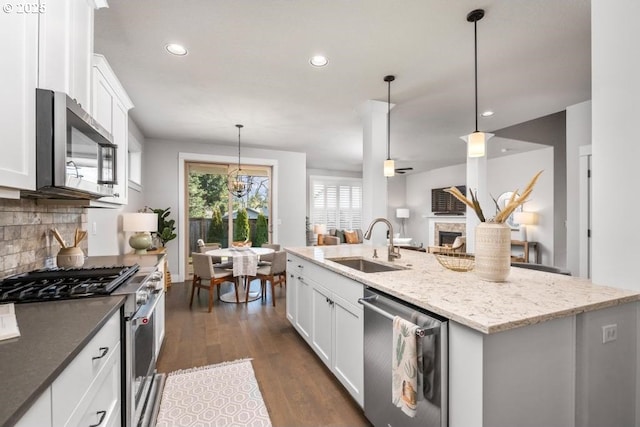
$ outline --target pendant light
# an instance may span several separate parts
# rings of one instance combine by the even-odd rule
[[[237,168],[228,174],[227,183],[230,194],[237,198],[241,198],[250,193],[253,183],[251,177],[242,173],[241,166],[240,146],[241,142],[241,137],[240,132],[243,127],[242,123],[234,125],[238,128],[238,161]]]
[[[486,142],[494,135],[492,134],[478,131],[478,83],[477,38],[477,22],[483,18],[485,13],[483,9],[476,9],[467,14],[467,22],[474,22],[474,74],[475,80],[474,84],[475,88],[475,131],[461,138],[467,142],[468,153],[468,157],[481,157],[485,156],[486,150]]]
[[[391,107],[390,98],[390,90],[391,82],[395,80],[395,76],[391,75],[384,76],[384,81],[388,83],[388,102],[387,125],[387,158],[384,163],[383,173],[385,177],[393,177],[395,174],[395,165],[394,161],[390,157],[390,111]]]

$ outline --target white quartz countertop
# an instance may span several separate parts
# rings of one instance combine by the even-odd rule
[[[640,300],[640,293],[636,291],[597,285],[586,279],[513,267],[506,282],[499,283],[482,280],[472,272],[455,272],[442,267],[433,254],[400,249],[402,257],[391,264],[408,268],[404,270],[375,273],[364,273],[328,260],[326,258],[361,256],[372,260],[373,245],[346,245],[286,248],[288,252],[369,286],[484,333],[489,334],[594,310]],[[373,261],[386,263],[387,247],[377,247],[379,258]]]

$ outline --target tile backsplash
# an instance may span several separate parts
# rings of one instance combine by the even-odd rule
[[[55,240],[51,231],[55,227],[66,241],[68,245],[72,245],[76,228],[86,229],[87,221],[86,208],[53,204],[49,201],[30,199],[11,200],[7,199],[0,199],[0,264],[0,278],[44,267],[48,257],[55,257],[60,247],[59,243]],[[87,253],[87,239],[78,245]]]

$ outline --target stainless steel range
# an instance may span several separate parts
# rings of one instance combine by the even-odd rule
[[[154,268],[141,270],[138,264],[126,266],[99,266],[71,269],[43,269],[11,276],[0,282],[0,303],[8,302],[21,303],[56,301],[66,299],[101,297],[112,295],[122,295],[126,297],[122,312],[121,332],[123,369],[122,376],[122,425],[128,427],[152,425],[158,407],[164,376],[156,374],[156,353],[154,335],[155,311],[162,290],[161,273]]]

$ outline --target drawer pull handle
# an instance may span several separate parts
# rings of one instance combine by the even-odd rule
[[[97,427],[103,423],[101,422],[103,422],[107,412],[105,411],[99,411],[96,413],[99,417],[99,419],[97,424],[93,424],[88,427]]]
[[[96,356],[92,357],[92,360],[100,359],[104,357],[108,353],[109,349],[109,347],[100,347],[99,349],[101,353],[99,356]]]

